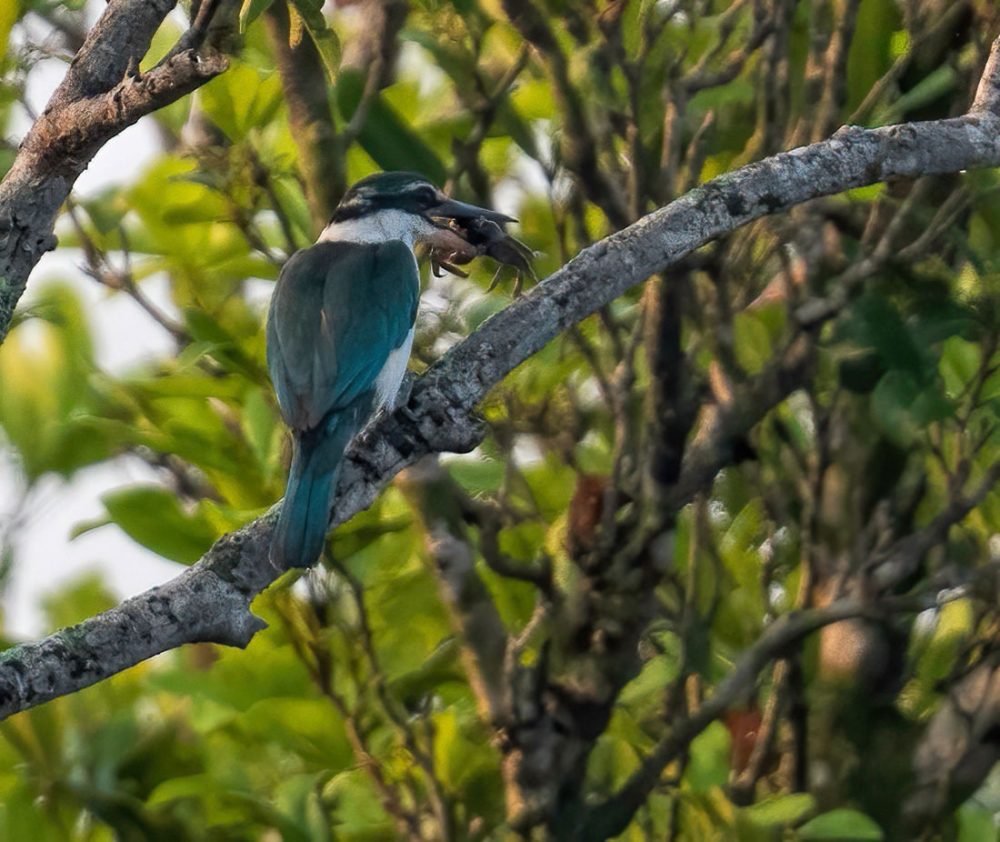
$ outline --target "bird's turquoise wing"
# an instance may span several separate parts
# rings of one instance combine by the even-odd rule
[[[303,430],[315,428],[330,412],[347,407],[372,388],[390,352],[402,344],[414,323],[419,295],[419,279],[414,258],[404,242],[392,241],[383,244],[321,243],[296,253],[283,267],[272,300],[268,324],[268,365],[285,421],[294,429]]]

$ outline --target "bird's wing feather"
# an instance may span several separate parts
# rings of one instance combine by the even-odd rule
[[[391,241],[380,244],[337,242],[320,243],[296,253],[283,267],[273,296],[268,323],[268,364],[283,416],[292,429],[304,430],[316,427],[329,412],[344,408],[372,387],[391,351],[401,346],[414,322],[419,294],[419,279],[413,255],[403,242]]]

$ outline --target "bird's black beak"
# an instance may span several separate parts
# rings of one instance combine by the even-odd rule
[[[427,209],[425,213],[428,217],[453,219],[457,221],[479,219],[485,219],[501,225],[505,223],[516,222],[516,219],[501,213],[474,205],[449,198]]]

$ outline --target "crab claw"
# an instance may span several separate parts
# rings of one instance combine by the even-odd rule
[[[440,268],[467,278],[467,273],[457,270],[455,264],[465,264],[479,256],[488,256],[500,264],[489,286],[490,292],[501,282],[504,267],[514,268],[515,275],[514,296],[519,295],[526,277],[537,283],[537,276],[532,265],[534,253],[528,246],[508,234],[502,226],[513,219],[494,212],[474,214],[470,212],[466,217],[453,216],[430,241],[432,262],[436,274]]]

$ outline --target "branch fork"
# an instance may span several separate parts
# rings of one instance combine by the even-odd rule
[[[470,450],[482,440],[483,430],[474,410],[496,383],[561,333],[653,275],[669,269],[699,247],[754,220],[815,199],[884,180],[1000,165],[1000,41],[995,43],[972,109],[963,117],[875,129],[844,127],[828,140],[778,154],[715,179],[593,245],[486,322],[437,362],[416,384],[406,408],[382,419],[350,449],[338,490],[332,525],[337,525],[368,506],[395,475],[427,453]],[[0,220],[7,220],[0,238],[0,341],[7,332],[16,302],[41,251],[51,246],[53,221],[74,180],[101,143],[130,121],[177,98],[226,68],[221,54],[181,51],[138,79],[124,79],[132,55],[144,54],[154,31],[174,3],[113,0],[53,99],[50,112],[33,131],[0,189]],[[264,624],[249,611],[254,598],[283,574],[269,563],[268,550],[277,512],[273,510],[216,543],[199,562],[170,581],[74,627],[0,653],[0,718],[90,685],[168,649],[204,640],[244,647]],[[809,630],[831,613],[790,618],[765,635],[712,697],[670,739],[681,740],[684,729],[702,728],[717,716],[734,683],[758,671],[792,629]],[[690,450],[669,500],[678,507],[714,476],[724,459],[725,435]],[[675,748],[669,744],[657,750],[622,795],[623,801],[644,795]],[[753,385],[762,406],[781,399],[790,382],[780,367]],[[60,143],[81,151],[79,157],[58,163],[46,158],[39,139],[58,130]],[[94,43],[122,47],[111,68],[97,62],[107,49],[95,50]],[[610,827],[621,801],[595,813]],[[835,617],[858,616],[858,605],[843,604]],[[122,33],[118,15],[139,22],[134,31]]]

